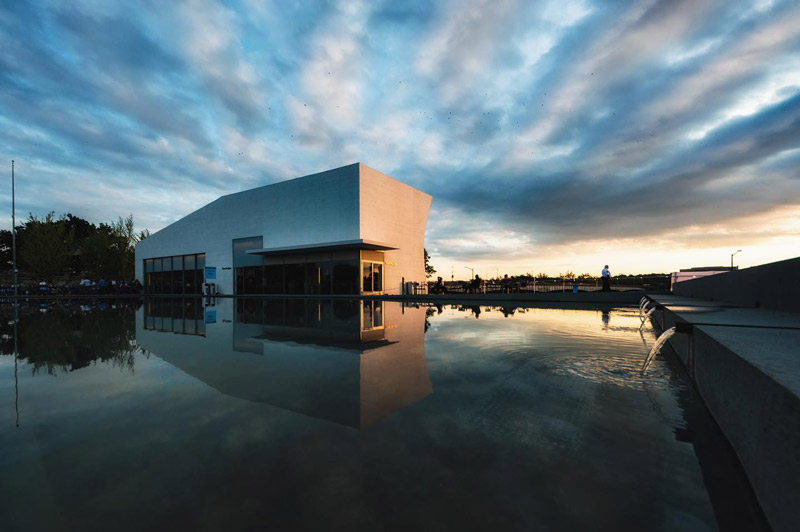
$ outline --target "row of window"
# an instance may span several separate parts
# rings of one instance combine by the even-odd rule
[[[145,291],[149,294],[162,294],[193,295],[202,294],[203,290],[205,259],[205,254],[193,254],[187,255],[148,259],[144,260],[145,282]]]
[[[144,260],[144,273],[155,272],[185,270],[203,270],[205,266],[205,253],[147,259]]]
[[[382,265],[375,263],[364,263],[370,265],[367,269],[362,268],[363,280],[359,280],[359,261],[334,261],[271,265],[236,268],[236,294],[298,294],[327,295],[334,294],[355,295],[361,293],[361,282],[365,283],[370,292],[382,290]],[[371,264],[376,264],[380,268],[374,268]]]
[[[383,292],[383,263],[373,261],[339,260],[333,261],[235,267],[235,293],[243,295],[266,294],[353,295]],[[203,293],[205,254],[188,255],[145,259],[144,264],[146,294],[198,295]]]

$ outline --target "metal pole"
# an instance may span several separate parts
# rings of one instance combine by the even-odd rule
[[[19,399],[18,376],[18,319],[18,301],[15,297],[14,304],[14,361],[15,391],[16,427],[19,427],[19,405],[18,407]]]
[[[16,251],[16,242],[15,219],[15,179],[14,168],[15,164],[13,159],[12,162],[12,239],[13,273],[14,292],[15,298],[18,294]]]
[[[738,250],[731,254],[731,270],[733,270],[734,266],[734,256],[743,250]]]

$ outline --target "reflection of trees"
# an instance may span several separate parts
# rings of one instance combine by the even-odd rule
[[[135,339],[135,317],[129,306],[112,308],[109,303],[91,306],[53,305],[42,312],[36,307],[20,308],[19,321],[17,329],[19,357],[33,366],[33,373],[44,371],[53,376],[59,370],[72,371],[85,367],[98,360],[130,371],[134,370],[134,355],[137,350]],[[2,349],[5,354],[13,353],[13,307],[3,307],[2,330]]]

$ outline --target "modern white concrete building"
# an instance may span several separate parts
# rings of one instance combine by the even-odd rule
[[[136,275],[148,294],[202,294],[204,283],[214,283],[219,294],[351,294],[402,294],[402,282],[425,282],[423,238],[432,197],[360,163],[348,166],[224,196],[179,220],[139,243],[136,248]]]

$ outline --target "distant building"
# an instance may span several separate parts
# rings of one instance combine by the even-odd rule
[[[680,282],[716,274],[729,272],[738,269],[738,267],[713,266],[709,267],[697,267],[679,270],[679,272],[672,272],[671,275],[670,290],[672,291],[675,284]]]
[[[155,233],[136,245],[136,276],[149,294],[202,294],[206,283],[220,294],[300,294],[321,295],[400,294],[403,280],[425,282],[424,257],[424,235],[432,197],[360,163],[348,166],[224,196]]]

